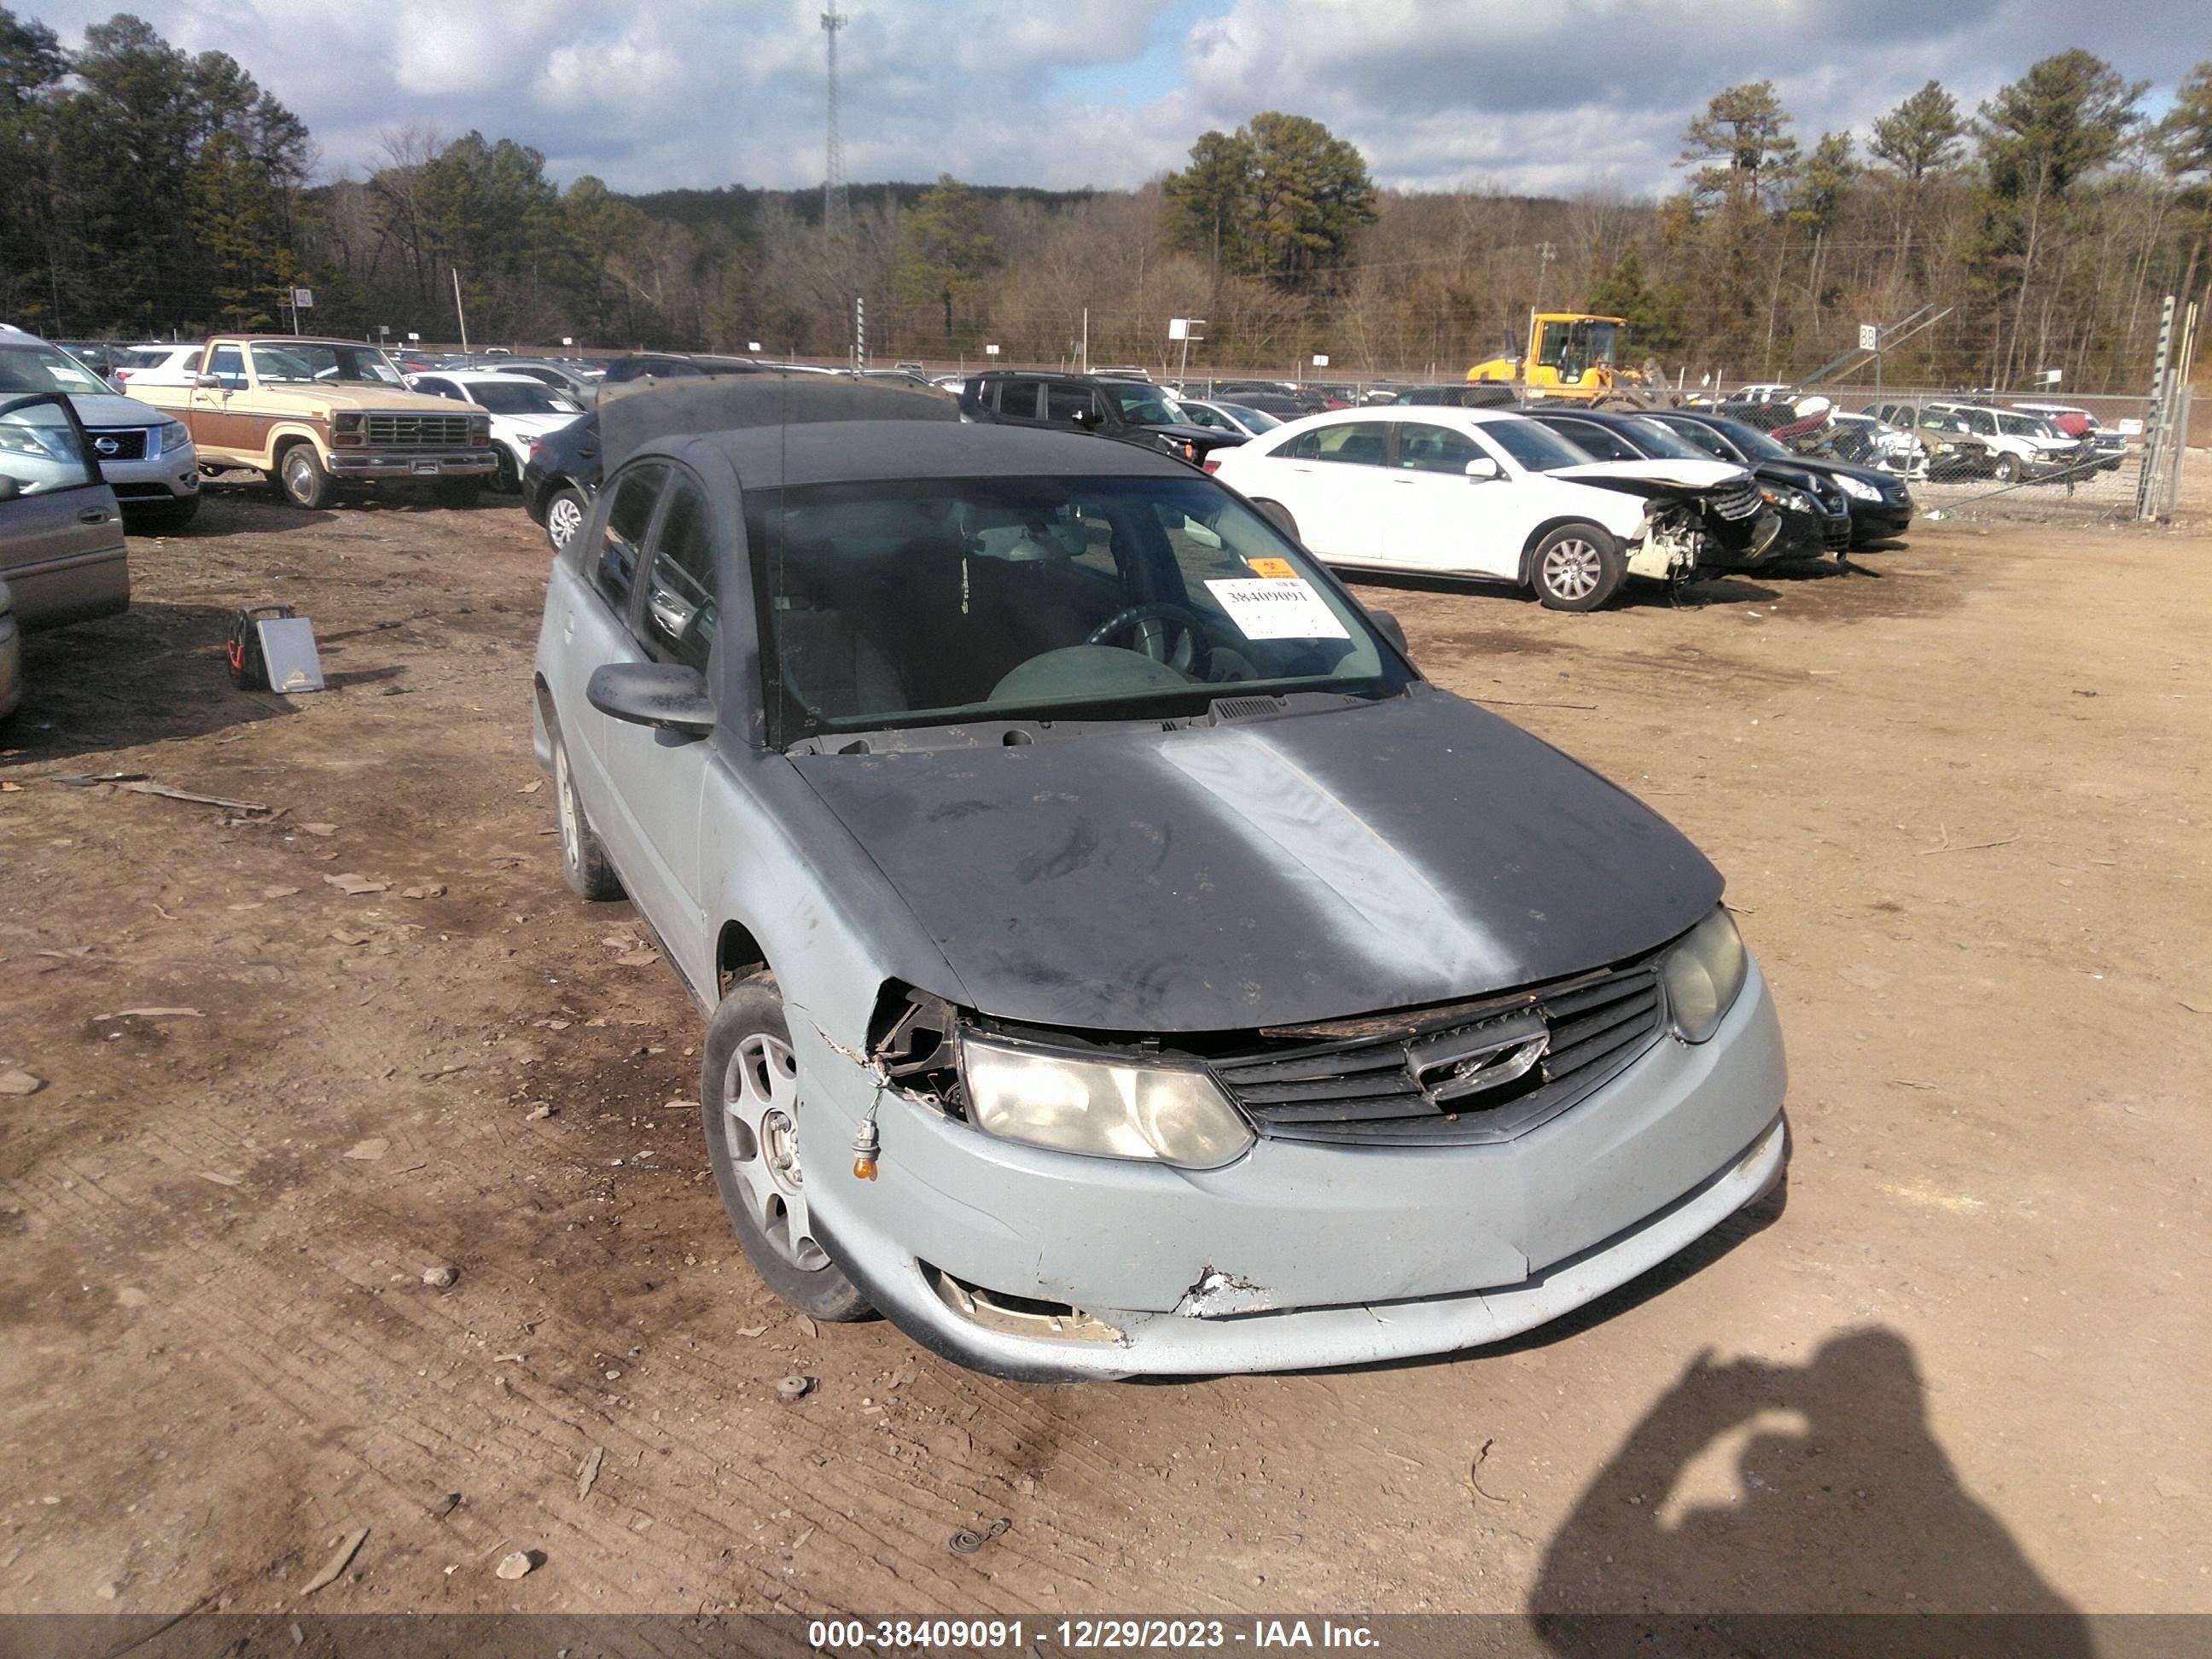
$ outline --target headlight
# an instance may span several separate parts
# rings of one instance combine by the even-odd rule
[[[1662,964],[1661,974],[1674,1030],[1687,1042],[1699,1044],[1711,1037],[1741,990],[1747,974],[1747,957],[1731,917],[1723,905],[1712,912],[1670,951]]]
[[[1084,1154],[1164,1162],[1189,1168],[1214,1168],[1230,1162],[1252,1145],[1253,1133],[1206,1073],[1194,1069],[1122,1064],[1006,1046],[963,1036],[961,1046],[969,1107],[978,1127],[1001,1138]]]
[[[153,439],[149,446],[148,453],[149,459],[160,454],[173,453],[188,446],[190,442],[190,433],[184,424],[173,419],[165,419],[154,428]]]
[[[1837,475],[1835,481],[1848,495],[1863,501],[1879,501],[1883,498],[1879,489],[1862,480],[1845,475]]]
[[[1785,486],[1763,488],[1762,494],[1769,502],[1785,511],[1818,514],[1820,510],[1816,504],[1802,491]]]
[[[474,416],[470,418],[470,430],[472,441],[480,443],[489,443],[490,432],[489,415]]]

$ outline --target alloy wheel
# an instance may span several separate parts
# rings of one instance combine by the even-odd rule
[[[801,1271],[816,1272],[830,1265],[830,1257],[812,1237],[798,1138],[800,1103],[796,1059],[789,1044],[775,1036],[757,1032],[740,1041],[724,1079],[722,1122],[732,1168],[761,1233],[777,1255]]]
[[[1599,550],[1584,538],[1572,538],[1556,542],[1545,554],[1541,574],[1546,589],[1564,600],[1579,600],[1586,598],[1597,588],[1601,575],[1602,563]]]
[[[550,538],[556,548],[565,550],[581,527],[582,515],[580,507],[572,498],[563,495],[556,499],[549,507],[547,526]]]

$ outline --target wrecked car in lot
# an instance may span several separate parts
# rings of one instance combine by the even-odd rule
[[[1525,414],[1506,410],[1392,406],[1318,414],[1287,424],[1206,464],[1212,472],[1330,566],[1503,580],[1530,588],[1547,608],[1583,612],[1604,606],[1631,575],[1672,582],[1689,580],[1702,558],[1771,543],[1778,525],[1745,467],[1705,458],[1601,460]]]
[[[1429,684],[1337,580],[1229,489],[1176,460],[1083,436],[957,422],[945,402],[880,387],[753,380],[611,400],[600,411],[610,468],[582,532],[555,559],[537,656],[534,719],[570,884],[591,899],[629,893],[705,1014],[701,1109],[716,1182],[744,1248],[771,1289],[817,1318],[883,1314],[933,1350],[999,1375],[1054,1379],[1298,1368],[1446,1352],[1502,1339],[1583,1304],[1674,1254],[1781,1180],[1787,1144],[1779,1024],[1705,859],[1638,800],[1514,726]]]

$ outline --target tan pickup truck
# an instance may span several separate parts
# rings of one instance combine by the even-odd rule
[[[307,509],[325,506],[343,483],[429,486],[450,506],[470,502],[496,469],[488,413],[411,391],[380,349],[361,343],[286,336],[231,335],[211,337],[188,384],[131,386],[131,395],[169,412],[189,427],[204,472],[250,467],[263,471],[285,498]]]

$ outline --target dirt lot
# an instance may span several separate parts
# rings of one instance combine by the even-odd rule
[[[0,1109],[0,1611],[287,1607],[352,1529],[368,1540],[313,1609],[1279,1610],[2212,1608],[2212,1437],[2206,1434],[2207,1079],[2212,1078],[2206,699],[2212,690],[2212,539],[2189,533],[1954,520],[1864,559],[1863,574],[1714,584],[1702,610],[1646,600],[1583,619],[1492,593],[1377,587],[1435,678],[1486,700],[1654,801],[1715,857],[1784,1009],[1797,1152],[1786,1213],[1727,1234],[1575,1320],[1498,1352],[1359,1372],[1069,1389],[1001,1383],[950,1368],[883,1324],[809,1330],[767,1299],[726,1232],[696,1127],[696,1016],[623,905],[586,909],[565,892],[529,741],[525,690],[547,556],[518,510],[364,507],[309,515],[220,493],[187,537],[133,542],[137,601],[128,617],[32,642],[29,700],[0,753],[0,1062],[45,1082]],[[217,652],[228,608],[276,599],[314,618],[332,690],[292,702],[232,690]],[[53,778],[116,770],[280,809],[271,819]],[[546,1559],[518,1583],[492,1566],[525,1547]],[[787,1373],[820,1381],[797,1407],[775,1398]],[[1010,1521],[973,1556],[948,1536]]]

